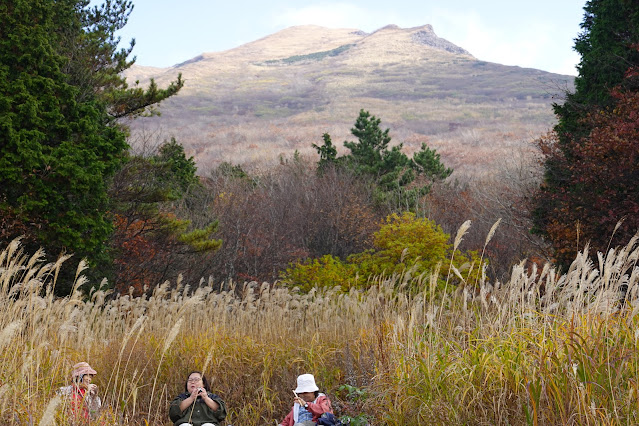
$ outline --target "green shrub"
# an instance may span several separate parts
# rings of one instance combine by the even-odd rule
[[[313,286],[326,287],[341,286],[345,291],[351,287],[366,288],[372,277],[400,275],[409,270],[413,276],[434,272],[438,265],[442,265],[439,282],[443,285],[450,271],[456,270],[460,275],[454,274],[459,279],[474,286],[479,280],[481,272],[479,255],[474,250],[466,253],[457,251],[453,252],[449,234],[445,233],[436,223],[426,218],[417,218],[413,212],[406,212],[401,215],[395,214],[389,215],[379,230],[374,235],[373,248],[350,256],[344,262],[337,258],[327,255],[319,259],[310,259],[294,264],[286,270],[281,280],[289,285],[299,286],[302,291],[309,291]]]
[[[309,292],[314,286],[325,287],[329,287],[340,286],[344,289],[349,288],[349,283],[354,281],[353,267],[343,262],[338,258],[330,255],[326,255],[318,259],[308,259],[292,264],[283,275],[282,282],[292,286],[297,286],[304,292]]]

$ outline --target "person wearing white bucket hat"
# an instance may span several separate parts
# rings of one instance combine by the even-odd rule
[[[312,426],[316,425],[319,418],[325,413],[333,413],[331,403],[328,397],[324,394],[319,392],[319,389],[312,374],[303,374],[297,377],[297,387],[293,391],[295,394],[293,406],[289,413],[280,424],[280,426]]]

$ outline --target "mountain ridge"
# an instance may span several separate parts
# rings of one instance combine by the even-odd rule
[[[294,26],[226,51],[204,53],[172,67],[163,69],[134,67],[126,74],[127,79],[145,81],[152,77],[163,85],[181,72],[187,83],[181,92],[161,105],[162,117],[138,119],[132,124],[133,140],[153,128],[165,138],[175,136],[195,158],[202,172],[226,160],[234,163],[275,162],[280,157],[297,151],[305,155],[315,155],[310,144],[319,142],[323,133],[329,131],[335,141],[350,139],[349,131],[360,109],[365,109],[382,119],[382,126],[391,128],[391,136],[408,150],[418,149],[422,141],[439,150],[446,162],[471,174],[494,168],[494,154],[506,149],[527,147],[532,137],[542,134],[554,123],[551,104],[563,87],[570,88],[573,78],[533,69],[507,66],[479,60],[463,48],[437,36],[430,24],[403,29],[395,25],[387,25],[369,34],[355,28],[333,29],[316,26]],[[468,138],[475,149],[471,156]]]
[[[390,41],[388,33],[403,34],[409,34],[418,33],[415,42],[422,45],[451,53],[472,55],[463,49],[437,36],[430,24],[404,29],[393,24],[389,24],[370,33],[355,29],[334,29],[313,25],[301,25],[289,27],[251,42],[245,43],[234,48],[216,52],[204,52],[192,58],[169,67],[135,66],[125,74],[127,78],[131,75],[142,76],[147,78],[175,71],[179,71],[185,66],[205,61],[217,60],[228,57],[233,59],[250,58],[245,60],[252,62],[282,59],[292,56],[318,52],[334,49],[344,45],[365,41],[370,38],[374,39],[382,33],[387,33],[382,36],[386,42]],[[429,34],[428,41],[421,40],[426,38],[422,34]]]

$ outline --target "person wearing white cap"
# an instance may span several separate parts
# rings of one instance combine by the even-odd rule
[[[315,426],[323,413],[333,413],[331,403],[328,397],[324,394],[319,392],[319,389],[312,374],[303,374],[297,377],[297,388],[293,391],[295,395],[292,409],[280,424],[280,426]]]
[[[98,373],[86,362],[81,362],[74,365],[71,373],[72,381],[72,385],[63,387],[58,390],[58,394],[68,397],[72,415],[77,419],[82,419],[87,420],[96,418],[101,407],[101,400],[97,393],[97,385],[92,383],[92,377]]]

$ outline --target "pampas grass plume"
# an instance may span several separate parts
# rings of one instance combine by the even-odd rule
[[[22,320],[18,320],[10,323],[6,326],[0,334],[0,349],[1,349],[10,342],[17,331],[22,328]]]
[[[170,346],[177,336],[180,330],[182,324],[184,320],[183,316],[176,322],[172,328],[167,336],[163,349],[162,355],[164,355]]]
[[[51,399],[38,425],[41,426],[56,425],[55,419],[55,415],[57,407],[60,404],[61,400],[60,396],[56,395],[53,399]]]
[[[484,246],[485,245],[486,247],[490,241],[493,237],[496,231],[496,230],[500,223],[502,219],[500,217],[492,226],[486,238]]]
[[[467,232],[471,225],[471,221],[470,220],[466,220],[459,228],[455,238],[454,243],[453,251],[457,250],[457,249],[463,238],[463,237]]]

